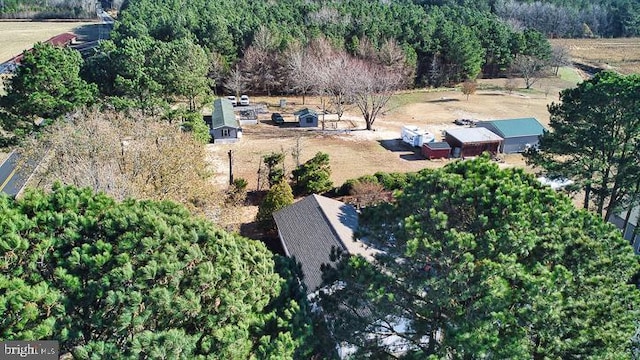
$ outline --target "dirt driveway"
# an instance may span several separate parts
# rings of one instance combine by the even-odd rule
[[[287,154],[285,163],[286,171],[290,172],[296,165],[292,153],[299,143],[301,163],[307,160],[320,151],[329,153],[334,185],[340,185],[346,180],[377,172],[407,172],[443,166],[449,160],[426,160],[420,156],[418,148],[412,148],[400,142],[400,130],[403,125],[415,125],[434,133],[439,141],[443,130],[457,127],[452,121],[458,118],[466,118],[480,120],[527,117],[535,117],[544,124],[548,123],[547,105],[558,100],[559,90],[575,85],[558,79],[543,80],[531,90],[509,93],[503,90],[504,79],[480,81],[481,90],[467,99],[459,90],[453,89],[434,91],[415,91],[401,94],[391,100],[385,113],[374,122],[374,131],[364,131],[365,125],[356,108],[350,108],[340,122],[327,121],[325,130],[300,128],[293,126],[277,126],[269,120],[270,113],[260,115],[260,124],[243,127],[243,137],[239,143],[227,145],[208,145],[216,173],[216,182],[224,187],[228,181],[228,151],[233,149],[234,165],[234,176],[243,178],[248,181],[250,191],[258,187],[258,171],[262,156],[271,152],[283,152]],[[278,106],[279,98],[255,98],[254,101],[267,103],[269,111],[282,113],[287,121],[293,121],[293,111],[306,107],[320,111],[320,101],[316,98],[307,98],[303,106],[301,98],[286,98],[288,104],[284,109]],[[506,165],[523,166],[524,162],[519,154],[504,157]]]

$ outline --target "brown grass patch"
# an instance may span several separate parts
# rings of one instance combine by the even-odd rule
[[[95,24],[95,22],[32,22],[24,21],[8,22],[2,21],[0,24],[0,62],[3,62],[21,53],[25,50],[31,48],[34,43],[38,42],[45,41],[54,36],[66,32],[72,32],[76,29],[84,25]]]
[[[640,38],[617,38],[613,39],[551,39],[552,45],[562,45],[568,48],[571,55],[575,61],[606,69],[612,69],[624,74],[640,73]]]

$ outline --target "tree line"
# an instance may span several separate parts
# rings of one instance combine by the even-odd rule
[[[395,41],[414,67],[415,75],[410,84],[423,85],[438,85],[472,79],[481,74],[491,77],[504,74],[517,54],[534,55],[545,58],[550,50],[545,38],[530,31],[517,30],[488,11],[483,12],[460,6],[425,6],[405,1],[378,2],[360,1],[311,2],[296,0],[274,2],[222,1],[215,2],[195,1],[184,4],[172,1],[152,1],[142,0],[129,2],[122,12],[112,38],[117,45],[128,37],[139,38],[146,37],[165,42],[188,38],[219,59],[224,70],[229,71],[249,54],[247,49],[259,39],[260,30],[265,29],[270,33],[269,56],[283,54],[296,42],[306,44],[322,35],[334,45],[352,54],[356,53],[362,41],[368,41],[374,49],[380,49],[386,41]]]
[[[61,18],[95,18],[97,1],[93,0],[0,0],[0,17],[5,18],[48,18],[52,19]]]
[[[511,0],[499,0],[493,5],[495,14],[501,18],[517,26],[535,29],[551,37],[575,38],[588,37],[627,37],[640,35],[640,6],[636,1],[622,0],[600,1],[542,1],[526,2]]]

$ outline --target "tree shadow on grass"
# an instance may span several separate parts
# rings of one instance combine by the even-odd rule
[[[460,101],[459,99],[449,98],[439,98],[441,99],[436,99],[427,101],[427,102],[434,103],[452,102],[456,102]]]
[[[109,35],[113,25],[109,24],[96,23],[92,24],[84,25],[74,28],[73,32],[77,35],[79,42],[88,42],[100,40],[105,40],[109,39]]]

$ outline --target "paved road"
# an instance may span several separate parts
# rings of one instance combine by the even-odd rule
[[[14,197],[20,192],[35,169],[38,162],[37,160],[29,160],[23,163],[19,154],[14,151],[10,155],[0,167],[0,192],[7,194]]]

